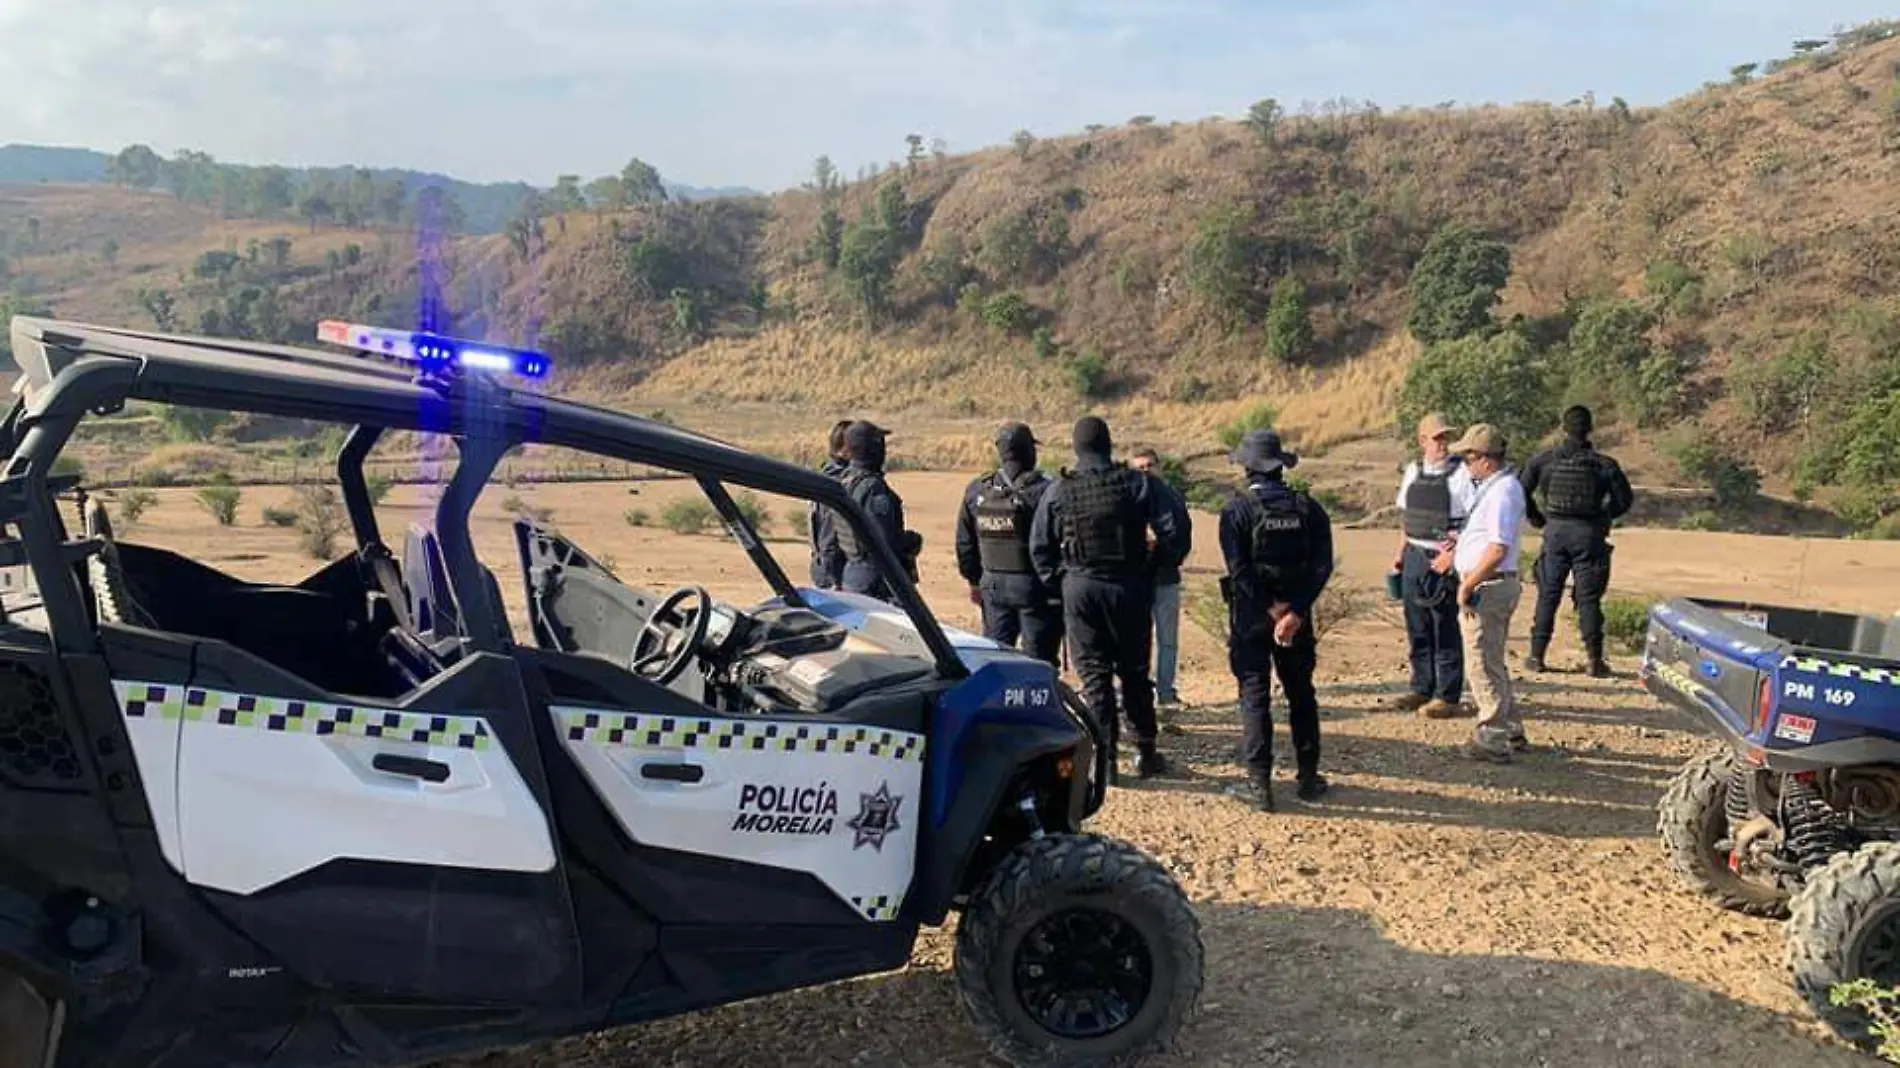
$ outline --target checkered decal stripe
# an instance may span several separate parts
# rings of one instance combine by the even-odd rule
[[[863,754],[903,761],[921,761],[925,740],[919,735],[870,727],[800,725],[769,721],[719,720],[564,709],[556,712],[570,741],[641,748],[694,748],[780,752]]]
[[[1781,668],[1900,687],[1900,673],[1886,668],[1866,667],[1856,664],[1835,662],[1821,659],[1789,656],[1782,661]]]
[[[886,922],[896,918],[902,899],[892,896],[883,896],[861,897],[854,896],[850,898],[851,905],[869,920],[876,922]]]
[[[230,692],[169,684],[114,682],[118,698],[126,717],[182,720],[273,732],[374,738],[474,750],[490,749],[495,742],[484,722],[472,717],[435,715]]]
[[[1651,673],[1671,688],[1691,698],[1698,698],[1709,693],[1707,689],[1693,679],[1668,665],[1659,663],[1651,666]]]

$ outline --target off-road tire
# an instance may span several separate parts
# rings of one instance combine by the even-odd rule
[[[1747,914],[1777,918],[1787,915],[1788,893],[1779,887],[1772,888],[1744,879],[1728,869],[1727,860],[1713,845],[1727,836],[1725,801],[1729,782],[1736,765],[1733,754],[1726,746],[1689,761],[1672,780],[1659,803],[1657,831],[1670,866],[1694,892],[1724,907]]]
[[[996,1054],[1019,1068],[1069,1068],[1128,1065],[1170,1047],[1179,1029],[1196,1012],[1202,990],[1204,950],[1199,923],[1178,883],[1153,859],[1127,843],[1093,834],[1062,835],[1027,841],[1003,860],[985,881],[960,918],[955,951],[955,973],[959,995],[973,1022]],[[1077,905],[1112,913],[1141,933],[1154,970],[1147,1000],[1126,1025],[1098,1039],[1065,1039],[1042,1028],[1025,1009],[1015,990],[1014,963],[1018,945],[1042,919]]]
[[[1857,941],[1872,923],[1895,922],[1894,912],[1900,909],[1900,842],[1878,842],[1865,845],[1853,852],[1836,854],[1824,867],[1809,873],[1800,892],[1795,895],[1786,927],[1786,960],[1797,990],[1817,1015],[1842,1038],[1866,1047],[1874,1042],[1868,1017],[1859,1009],[1832,1006],[1828,996],[1835,985],[1861,978],[1855,957]]]

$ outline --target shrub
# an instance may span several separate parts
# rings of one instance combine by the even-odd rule
[[[1665,319],[1693,316],[1700,306],[1703,280],[1699,272],[1675,260],[1664,259],[1651,262],[1645,270],[1644,285],[1646,294],[1653,299],[1657,314]]]
[[[1633,654],[1642,650],[1648,625],[1650,604],[1645,600],[1620,596],[1612,596],[1604,600],[1602,607],[1606,637],[1625,652]]]
[[[273,527],[286,528],[296,527],[298,519],[298,513],[291,509],[267,506],[262,509],[262,517],[265,524]]]
[[[1900,1065],[1900,1012],[1895,1007],[1900,1004],[1900,990],[1879,986],[1873,979],[1861,979],[1834,986],[1829,993],[1830,1004],[1838,1007],[1859,1009],[1867,1014],[1870,1020],[1870,1031],[1878,1041],[1875,1052],[1883,1061]]]
[[[201,507],[221,526],[230,526],[235,522],[242,492],[238,487],[229,485],[211,485],[199,489],[195,496]]]
[[[53,477],[75,477],[83,481],[85,476],[85,469],[83,463],[75,456],[67,453],[63,453],[56,457],[49,469],[49,474]]]
[[[310,556],[319,560],[331,560],[335,554],[335,542],[344,525],[344,516],[340,500],[335,490],[326,485],[309,485],[297,489],[295,511],[300,547]]]
[[[1761,477],[1757,469],[1706,433],[1692,431],[1665,444],[1665,451],[1674,462],[1682,476],[1705,485],[1713,492],[1717,509],[1723,512],[1731,512],[1744,507],[1753,501],[1760,489]]]
[[[1231,496],[1230,490],[1220,484],[1205,482],[1196,482],[1189,485],[1184,492],[1184,496],[1190,508],[1216,514],[1224,508]]]
[[[1888,494],[1882,491],[1859,488],[1849,488],[1835,501],[1833,512],[1857,531],[1870,531],[1887,517],[1891,501]]]
[[[1408,287],[1413,305],[1406,324],[1414,336],[1426,344],[1456,340],[1475,333],[1486,333],[1496,327],[1492,312],[1510,275],[1511,261],[1509,248],[1460,225],[1449,225],[1432,234],[1412,274]]]
[[[1283,363],[1298,363],[1310,356],[1314,343],[1314,334],[1307,305],[1306,288],[1299,278],[1289,275],[1276,284],[1266,320],[1266,347],[1270,358]]]
[[[1825,335],[1818,331],[1809,331],[1801,336],[1788,350],[1769,359],[1740,363],[1731,379],[1731,388],[1752,424],[1764,432],[1772,433],[1808,427],[1810,420],[1832,391],[1837,367]]]
[[[739,494],[734,500],[734,504],[741,515],[757,534],[764,535],[770,532],[774,519],[772,511],[756,494],[748,491]]]
[[[119,500],[119,513],[123,524],[128,527],[136,524],[147,510],[157,502],[157,495],[149,490],[141,488],[133,488],[122,493]]]
[[[209,441],[216,432],[231,420],[230,413],[215,410],[168,405],[158,407],[158,416],[173,441],[189,443]]]
[[[1900,514],[1889,514],[1882,517],[1866,529],[1866,537],[1875,540],[1900,540]]]
[[[1408,369],[1399,404],[1399,433],[1409,441],[1421,416],[1428,411],[1442,411],[1454,427],[1490,422],[1504,434],[1513,457],[1524,459],[1557,420],[1557,401],[1546,362],[1522,335],[1508,330],[1488,337],[1472,336],[1433,345]]]
[[[1715,512],[1704,509],[1685,515],[1678,521],[1678,528],[1685,531],[1698,532],[1712,532],[1722,529],[1722,519]]]
[[[1251,207],[1227,205],[1214,208],[1201,217],[1188,248],[1187,280],[1192,293],[1224,327],[1234,328],[1247,318],[1253,296],[1254,273],[1258,255],[1258,241],[1251,232],[1256,217]]]
[[[1051,360],[1059,353],[1059,347],[1052,330],[1047,326],[1038,326],[1032,334],[1032,343],[1036,356],[1042,360]]]
[[[1008,291],[989,297],[983,304],[981,314],[983,321],[992,328],[1008,333],[1015,333],[1027,326],[1035,314],[1035,307],[1020,294],[1013,291]]]
[[[393,486],[393,480],[388,476],[377,474],[366,475],[365,482],[366,488],[369,499],[372,504],[381,504]]]
[[[675,534],[701,534],[717,520],[717,514],[708,502],[695,497],[682,497],[671,502],[661,512],[660,521],[662,526]]]
[[[629,526],[639,528],[648,526],[650,522],[650,515],[645,509],[633,508],[624,513],[624,519]]]
[[[1105,359],[1099,351],[1091,347],[1070,359],[1065,366],[1071,385],[1082,398],[1093,398],[1101,396],[1105,391],[1108,379],[1108,369]]]
[[[1277,417],[1277,411],[1271,404],[1259,403],[1248,409],[1235,419],[1221,427],[1218,432],[1218,440],[1227,449],[1235,449],[1248,432],[1272,428]]]

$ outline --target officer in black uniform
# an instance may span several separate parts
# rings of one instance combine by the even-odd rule
[[[1545,530],[1537,567],[1538,594],[1527,669],[1542,672],[1566,578],[1574,575],[1573,595],[1591,677],[1607,678],[1613,675],[1604,653],[1604,623],[1600,604],[1610,581],[1612,548],[1607,539],[1612,522],[1627,513],[1633,504],[1633,490],[1617,461],[1594,450],[1589,437],[1594,423],[1589,409],[1575,405],[1562,414],[1565,442],[1530,459],[1522,479],[1530,525]]]
[[[841,478],[851,496],[896,551],[915,581],[915,553],[921,546],[921,538],[906,530],[903,503],[887,482],[884,472],[888,431],[868,422],[856,421],[845,430],[845,450],[849,462]],[[847,592],[889,600],[893,596],[870,551],[849,523],[837,518],[834,529],[845,558],[840,587]]]
[[[1108,426],[1098,416],[1079,419],[1072,435],[1078,464],[1044,494],[1035,513],[1030,540],[1030,556],[1045,584],[1062,590],[1065,625],[1084,696],[1100,723],[1114,723],[1117,716],[1116,682],[1138,746],[1137,774],[1144,778],[1165,772],[1166,764],[1158,751],[1155,695],[1149,667],[1152,642],[1151,618],[1154,575],[1158,568],[1179,565],[1189,542],[1157,479],[1111,459],[1112,443]],[[1154,547],[1148,545],[1148,532],[1153,531]]]
[[[813,503],[809,515],[810,551],[810,575],[813,588],[829,590],[836,589],[841,585],[844,555],[837,538],[835,527],[836,519],[831,511]],[[845,433],[852,424],[852,420],[841,420],[831,429],[828,445],[828,457],[820,471],[829,478],[841,478],[849,464],[845,454]]]
[[[1297,769],[1298,797],[1315,802],[1327,791],[1328,781],[1319,773],[1320,733],[1314,676],[1317,642],[1311,619],[1313,606],[1334,570],[1330,519],[1316,500],[1285,485],[1284,472],[1298,463],[1273,430],[1249,431],[1230,458],[1245,471],[1246,483],[1220,512],[1219,533],[1227,574],[1222,585],[1229,606],[1230,666],[1239,682],[1243,723],[1243,756],[1250,778],[1233,792],[1263,811],[1273,811],[1270,694],[1272,677],[1277,675],[1286,695]]]
[[[1037,442],[1029,426],[1015,421],[1000,428],[994,440],[1000,456],[1000,468],[974,480],[967,488],[958,517],[955,546],[958,570],[970,587],[972,602],[982,607],[985,636],[1010,647],[1021,645],[1031,656],[1059,666],[1063,628],[1060,592],[1044,584],[1030,558],[1028,545],[1036,507],[1053,482],[1037,468]]]

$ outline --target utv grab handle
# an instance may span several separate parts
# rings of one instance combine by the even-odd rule
[[[640,771],[642,778],[691,784],[700,782],[704,778],[705,770],[702,765],[682,763],[648,763],[642,765]]]
[[[433,783],[445,782],[450,778],[451,770],[448,764],[437,761],[391,753],[378,753],[372,759],[371,765],[375,770],[394,775],[416,778]]]

